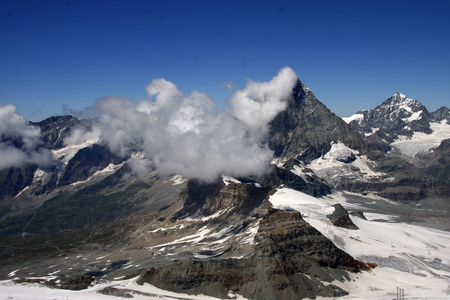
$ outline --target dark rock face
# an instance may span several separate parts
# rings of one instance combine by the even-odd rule
[[[291,169],[293,165],[300,162],[293,159],[286,163],[284,168],[280,168],[274,165],[270,166],[270,171],[261,179],[261,183],[265,186],[269,186],[274,188],[282,184],[283,184],[287,187],[303,192],[312,196],[319,197],[327,195],[331,193],[330,187],[318,177],[310,175],[305,175],[304,178],[298,176],[291,172]]]
[[[94,282],[95,278],[91,276],[85,275],[79,275],[77,276],[59,276],[55,279],[48,280],[40,279],[34,279],[20,278],[13,281],[16,283],[39,283],[54,288],[66,289],[71,290],[82,290],[87,288]]]
[[[359,229],[351,220],[348,213],[341,204],[336,204],[332,206],[335,208],[333,214],[327,215],[328,218],[333,225],[349,229]]]
[[[31,123],[31,124],[39,127],[41,131],[42,140],[46,148],[51,149],[61,149],[64,145],[64,139],[71,134],[73,128],[81,124],[81,121],[76,118],[72,116],[54,116],[37,123]]]
[[[78,151],[74,157],[70,160],[63,173],[59,181],[58,185],[66,185],[75,182],[85,180],[97,171],[107,167],[110,163],[117,164],[121,163],[124,159],[114,155],[106,146],[95,144],[90,147],[84,148]]]
[[[450,139],[442,141],[439,147],[434,150],[432,156],[428,160],[425,170],[427,174],[431,175],[439,181],[450,185]]]
[[[274,210],[270,209],[270,213],[261,219],[259,229],[255,239],[255,254],[251,257],[246,259],[206,260],[177,261],[166,265],[153,268],[142,274],[138,282],[142,283],[147,282],[164,289],[194,294],[203,293],[226,298],[230,290],[251,299],[300,299],[306,297],[313,298],[318,295],[329,296],[340,296],[348,294],[341,289],[329,283],[335,279],[342,280],[347,277],[346,271],[356,272],[369,268],[365,264],[355,260],[350,256],[336,247],[326,238],[301,218],[300,213]]]
[[[450,110],[449,108],[444,106],[433,112],[431,114],[435,120],[440,122],[444,120],[446,120],[448,125],[449,123],[450,125]]]
[[[37,166],[28,164],[20,168],[12,167],[8,169],[0,170],[0,199],[17,195],[21,190],[30,185],[33,179]]]
[[[304,259],[311,261],[320,266],[341,269],[354,272],[360,271],[364,264],[355,260],[349,255],[338,248],[329,240],[302,218],[300,212],[272,210],[260,222],[260,227],[255,238],[256,244],[256,256],[271,259],[278,257],[287,260],[291,260],[294,265],[298,262]]]
[[[129,186],[126,190],[113,189],[107,194],[102,193],[109,187],[113,187],[121,182],[121,177],[127,172],[126,168],[107,177],[96,184],[87,187],[78,191],[63,193],[49,199],[33,211],[22,215],[6,217],[0,221],[0,236],[5,236],[24,233],[43,234],[55,233],[62,230],[71,229],[79,229],[85,226],[92,225],[109,223],[121,218],[129,215],[133,210],[136,205],[135,195],[142,189],[150,188],[150,186],[142,183]]]
[[[269,141],[269,147],[274,150],[275,156],[283,158],[295,158],[302,161],[307,162],[319,157],[329,151],[331,147],[331,142],[335,142],[340,141],[352,149],[359,150],[362,154],[379,155],[374,152],[372,153],[365,143],[343,120],[332,113],[322,103],[317,100],[312,92],[304,85],[299,81],[293,91],[293,95],[288,101],[288,106],[285,111],[281,112],[270,124]]]
[[[112,287],[107,287],[103,289],[98,291],[98,293],[106,295],[117,296],[115,297],[126,298],[134,298],[133,293],[136,293],[136,291],[134,291],[126,289],[119,289]],[[157,296],[155,295],[148,295],[151,296]]]
[[[87,288],[93,283],[95,279],[93,276],[85,275],[81,275],[77,276],[60,276],[55,280],[50,281],[47,285],[52,285],[59,288],[71,290],[82,290]],[[59,279],[59,283],[55,283],[58,281]]]
[[[428,198],[431,199],[435,198],[448,199],[450,196],[450,191],[448,183],[438,182],[429,178],[422,179],[418,178],[404,178],[391,182],[374,182],[370,183],[358,182],[349,182],[343,183],[337,188],[357,193],[372,192],[384,198],[405,203],[414,202]]]
[[[221,180],[211,184],[202,184],[195,180],[190,180],[185,189],[180,195],[180,200],[184,202],[183,208],[174,215],[174,219],[182,219],[186,217],[191,217],[208,216],[220,210],[237,206],[238,210],[234,212],[246,217],[253,210],[261,205],[265,199],[269,190],[268,188],[261,187],[257,187],[253,184],[231,184],[225,185]]]
[[[354,211],[350,213],[352,215],[364,220],[367,220],[362,211]]]

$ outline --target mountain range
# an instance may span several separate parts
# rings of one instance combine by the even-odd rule
[[[40,164],[30,158],[22,164],[8,166],[0,170],[0,256],[1,280],[14,279],[18,282],[40,282],[53,288],[84,289],[101,280],[117,281],[132,278],[139,284],[149,283],[165,290],[194,295],[203,294],[221,298],[286,299],[325,297],[395,297],[395,286],[406,285],[408,293],[414,288],[417,297],[426,297],[430,282],[441,287],[430,294],[445,298],[449,296],[450,260],[450,111],[446,106],[431,113],[419,102],[397,93],[372,110],[365,110],[343,119],[334,114],[316,98],[309,88],[297,79],[284,101],[285,108],[276,114],[261,131],[261,138],[255,142],[265,152],[270,151],[272,159],[259,174],[223,174],[209,179],[188,177],[162,170],[160,164],[161,156],[149,157],[137,138],[128,152],[116,151],[111,141],[97,134],[99,118],[78,118],[71,116],[56,116],[26,126],[39,129],[39,141],[31,143],[31,135],[2,133],[2,149],[18,149],[30,157],[51,152],[52,162]],[[393,279],[386,273],[415,280],[424,276],[429,280],[414,285]],[[124,295],[125,289],[110,286],[97,292]],[[183,157],[190,155],[189,149],[178,148]],[[207,164],[216,165],[214,159]]]

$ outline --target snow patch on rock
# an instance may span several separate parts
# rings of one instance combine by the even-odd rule
[[[359,121],[364,119],[364,115],[361,113],[357,113],[349,117],[347,117],[341,118],[348,124],[353,121]]]
[[[330,151],[321,157],[316,159],[306,166],[308,168],[312,170],[318,177],[323,179],[328,183],[334,186],[339,183],[343,176],[352,179],[364,181],[371,178],[377,177],[381,177],[383,173],[373,171],[371,167],[372,163],[365,155],[359,155],[358,151],[349,148],[340,142],[332,143]],[[353,160],[350,158],[354,157]]]

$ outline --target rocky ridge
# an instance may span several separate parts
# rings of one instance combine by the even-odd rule
[[[410,98],[400,93],[396,93],[381,104],[373,109],[359,112],[352,116],[344,119],[349,125],[356,132],[372,146],[386,153],[393,149],[393,143],[403,136],[410,139],[415,133],[423,133],[430,136],[433,132],[431,124],[445,121],[448,125],[449,113],[448,107],[443,107],[434,112],[430,113],[425,106],[418,101]]]

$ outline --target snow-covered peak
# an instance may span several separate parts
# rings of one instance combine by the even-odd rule
[[[399,92],[395,93],[392,97],[398,97],[404,99],[408,98],[407,97],[407,96]]]
[[[341,118],[348,124],[353,121],[359,121],[364,119],[364,114],[360,112],[361,113],[357,113],[349,117],[347,117]]]
[[[381,104],[380,108],[385,109],[389,109],[390,111],[395,110],[404,110],[408,112],[414,112],[418,110],[422,107],[422,104],[416,100],[410,98],[405,95],[400,93],[396,93],[391,97]]]

